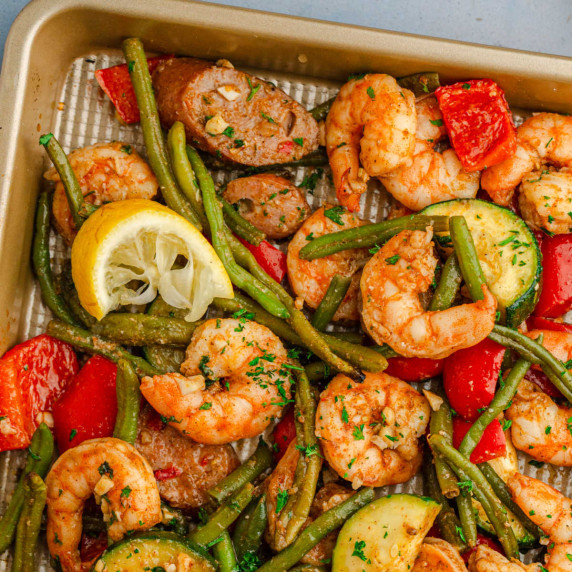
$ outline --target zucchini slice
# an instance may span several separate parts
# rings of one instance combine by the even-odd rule
[[[143,570],[166,570],[169,564],[174,564],[179,569],[191,569],[195,572],[215,572],[217,568],[215,561],[201,548],[187,539],[170,532],[158,531],[152,531],[129,536],[107,548],[92,566],[91,572],[139,572]]]
[[[503,321],[510,327],[517,327],[530,315],[538,299],[542,269],[540,251],[536,240],[525,222],[508,209],[489,202],[476,199],[455,199],[428,206],[420,213],[428,215],[464,216],[471,232],[487,282],[492,292],[496,296]],[[451,250],[451,242],[446,233],[440,233],[435,239],[447,255]]]
[[[360,510],[345,523],[340,532],[333,552],[332,572],[376,572],[380,571],[405,572],[411,570],[424,538],[440,510],[440,505],[431,498],[405,494],[396,494],[380,498]]]

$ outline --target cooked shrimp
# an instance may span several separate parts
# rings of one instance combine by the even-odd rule
[[[413,152],[417,122],[414,96],[412,92],[399,86],[393,77],[383,74],[369,74],[362,78],[351,80],[342,87],[331,108],[326,120],[326,146],[338,199],[340,203],[352,211],[358,211],[360,197],[367,189],[367,179],[385,175],[400,167]]]
[[[403,357],[445,358],[460,349],[476,345],[491,332],[495,322],[496,300],[487,287],[483,286],[484,299],[474,303],[461,305],[442,311],[425,311],[418,296],[427,292],[434,278],[437,261],[432,240],[433,230],[429,227],[426,231],[403,231],[389,240],[372,258],[364,268],[360,284],[362,300],[362,321],[367,332],[379,345],[386,343]]]
[[[414,152],[401,167],[380,178],[387,191],[410,210],[417,211],[433,203],[458,198],[474,198],[479,188],[480,172],[469,173],[464,170],[454,150],[448,149],[441,153],[435,150],[436,144],[447,135],[437,101],[433,96],[422,100],[416,104],[418,122],[417,127]]]
[[[182,374],[175,373],[142,378],[141,393],[159,413],[171,420],[169,424],[199,443],[212,444],[223,444],[260,435],[274,418],[279,418],[290,396],[291,377],[286,350],[277,336],[263,325],[243,319],[209,319],[195,331],[186,352],[186,358],[181,367]]]
[[[535,384],[524,380],[520,385],[510,407],[505,413],[506,418],[512,421],[511,434],[515,447],[525,452],[535,459],[560,466],[572,466],[572,409],[558,405]]]
[[[412,572],[466,572],[467,569],[464,562],[456,548],[444,540],[430,537],[426,537],[417,556],[413,567]]]
[[[572,219],[570,213],[572,209],[572,169],[565,169],[558,171],[551,169],[547,169],[530,173],[525,177],[520,187],[519,204],[522,217],[533,229],[544,230],[556,234],[565,234],[572,231]]]
[[[427,400],[405,382],[382,373],[367,373],[363,383],[357,383],[342,374],[337,375],[321,394],[316,416],[316,434],[321,440],[322,450],[330,466],[343,478],[350,481],[355,489],[360,486],[381,486],[406,482],[417,472],[421,464],[422,454],[418,439],[424,432],[429,420],[430,410]]]
[[[506,559],[503,555],[484,544],[480,544],[477,548],[471,555],[469,559],[469,566],[468,568],[470,572],[523,572],[523,570],[530,572],[540,572],[541,568],[538,564],[525,565],[514,559],[510,561]]]
[[[572,117],[551,113],[540,113],[528,119],[517,129],[517,149],[514,156],[483,171],[481,179],[481,187],[487,191],[495,203],[506,206],[510,203],[515,190],[525,178],[537,178],[529,176],[534,171],[540,170],[543,165],[552,165],[556,167],[572,167]]]
[[[117,142],[100,143],[73,151],[68,157],[69,161],[78,180],[86,202],[96,205],[100,205],[109,202],[135,198],[151,199],[157,195],[158,183],[151,169],[136,151],[129,144]],[[73,220],[63,185],[56,170],[52,168],[44,174],[44,178],[57,183],[53,199],[52,210],[57,230],[68,244],[72,243],[77,232]]]
[[[280,518],[281,512],[277,510],[277,496],[285,491],[291,492],[294,481],[295,472],[300,453],[296,448],[296,441],[293,440],[271,475],[267,478],[264,484],[266,491],[266,502],[268,518],[268,526],[266,532],[266,540],[273,550],[278,551],[286,548],[285,534],[286,532],[284,524]],[[310,514],[305,523],[303,528],[305,528],[321,514],[351,497],[354,492],[331,481],[319,489],[315,496],[310,510]],[[323,539],[302,558],[301,563],[319,566],[326,560],[331,558],[339,530],[335,530]]]
[[[505,412],[506,418],[512,421],[511,430],[512,439],[516,447],[538,460],[560,466],[572,466],[572,438],[571,429],[572,409],[557,404],[536,385],[527,381],[522,381],[509,409]],[[562,362],[567,362],[572,356],[572,333],[543,330],[532,330],[525,335],[535,340],[540,334],[544,335],[543,346]]]
[[[150,528],[161,521],[162,516],[159,492],[151,467],[142,455],[129,443],[113,438],[100,438],[86,441],[62,454],[55,462],[46,478],[47,492],[47,542],[52,557],[58,560],[64,571],[81,571],[82,567],[78,548],[82,531],[82,514],[85,501],[94,493],[108,524],[108,536],[115,542],[129,532]]]
[[[303,224],[289,243],[287,257],[288,278],[295,295],[313,309],[317,308],[325,295],[333,277],[337,274],[352,278],[351,284],[344,298],[333,319],[338,320],[359,320],[358,301],[361,270],[369,254],[367,249],[357,249],[347,250],[324,257],[312,260],[302,260],[299,256],[299,251],[310,241],[321,236],[338,231],[361,226],[364,222],[353,214],[346,212],[340,207],[333,207],[326,205],[313,213]]]
[[[271,239],[279,239],[287,237],[296,232],[306,218],[310,215],[311,211],[304,195],[301,190],[286,179],[269,173],[265,173],[247,177],[239,178],[229,182],[223,194],[224,198],[236,207],[242,216]]]
[[[508,481],[507,484],[511,492],[513,499],[529,517],[549,538],[546,566],[550,572],[572,572],[572,500],[566,497],[546,483],[516,472]]]

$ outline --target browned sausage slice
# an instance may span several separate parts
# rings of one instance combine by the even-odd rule
[[[193,144],[201,149],[226,160],[250,166],[258,166],[294,161],[318,148],[318,125],[308,111],[278,88],[254,76],[230,67],[218,66],[211,62],[193,58],[175,58],[162,63],[153,74],[153,82],[161,121],[167,129],[177,120],[185,125],[187,136]]]
[[[138,423],[138,434],[135,446],[149,462],[155,474],[161,497],[175,507],[185,509],[195,509],[209,502],[208,490],[235,469],[240,463],[231,445],[206,445],[197,443],[186,437],[172,427],[164,424],[157,413],[148,405],[141,412]]]
[[[237,207],[240,214],[253,225],[265,233],[268,238],[275,239],[285,238],[296,232],[303,222],[310,214],[310,209],[305,197],[301,190],[286,179],[272,174],[265,173],[236,179],[228,183],[223,195],[226,200]]]

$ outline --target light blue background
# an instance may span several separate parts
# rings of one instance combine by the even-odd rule
[[[294,15],[419,34],[567,56],[572,56],[572,0],[214,0],[215,3],[283,13]],[[27,4],[27,0],[0,0],[0,37],[1,57],[9,28],[19,11]]]

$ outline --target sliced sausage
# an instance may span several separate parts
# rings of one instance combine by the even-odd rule
[[[160,416],[148,405],[141,412],[138,423],[138,434],[135,446],[144,457],[149,461],[157,479],[159,491],[162,498],[175,507],[185,509],[195,509],[209,502],[208,490],[231,472],[240,464],[235,452],[230,445],[206,445],[197,443],[184,436],[175,429],[162,422]]]
[[[224,198],[238,209],[239,214],[272,239],[280,239],[291,235],[297,231],[305,220],[310,214],[310,209],[302,191],[286,179],[272,174],[259,174],[252,176],[235,179],[228,184],[223,194]]]
[[[185,125],[187,136],[193,144],[201,149],[226,160],[250,166],[257,166],[289,162],[300,158],[316,149],[318,145],[318,125],[308,111],[278,88],[254,76],[227,66],[218,66],[211,62],[193,58],[175,58],[162,63],[153,74],[153,82],[161,121],[167,129],[177,120]]]

